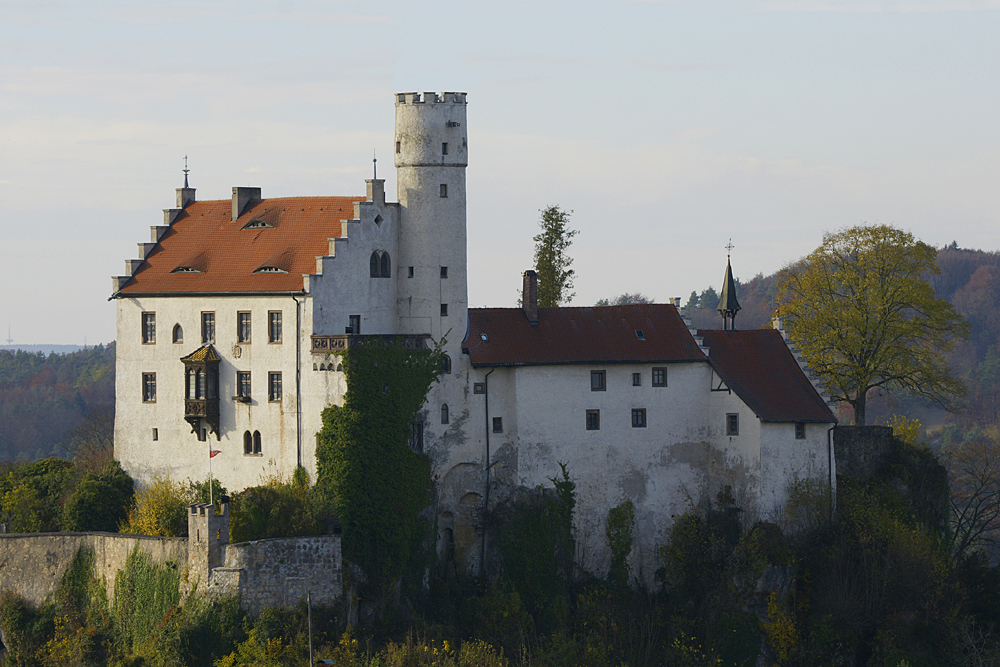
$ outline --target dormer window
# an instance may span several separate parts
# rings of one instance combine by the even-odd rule
[[[253,219],[244,225],[241,229],[256,229],[273,228],[273,225],[268,223],[263,220],[259,219]]]
[[[189,266],[179,266],[170,272],[173,273],[202,273],[199,269]]]
[[[265,273],[272,274],[287,274],[289,271],[273,266],[262,266],[254,271],[255,274]]]

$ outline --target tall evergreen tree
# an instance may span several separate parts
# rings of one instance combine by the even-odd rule
[[[535,245],[534,265],[538,278],[538,307],[554,307],[570,302],[575,295],[572,291],[575,272],[571,267],[573,259],[566,253],[573,239],[579,232],[568,227],[569,218],[573,211],[565,211],[555,204],[541,211],[541,232],[534,237]]]

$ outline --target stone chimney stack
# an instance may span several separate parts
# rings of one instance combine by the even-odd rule
[[[368,202],[372,202],[380,206],[384,206],[385,202],[384,179],[366,179],[366,198]]]
[[[232,220],[237,220],[244,210],[247,204],[253,199],[261,199],[261,188],[249,187],[232,187]]]
[[[526,270],[523,275],[522,307],[529,322],[532,326],[537,325],[538,320],[537,315],[538,302],[537,293],[537,273],[533,270]]]

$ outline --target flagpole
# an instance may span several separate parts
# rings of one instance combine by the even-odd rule
[[[209,440],[209,468],[210,478],[209,482],[210,492],[210,502],[214,508],[214,504],[212,466],[212,458],[213,458],[211,445]]]

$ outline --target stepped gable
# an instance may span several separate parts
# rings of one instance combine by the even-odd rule
[[[551,365],[556,364],[675,362],[705,361],[705,357],[674,306],[670,304],[642,304],[621,306],[537,308],[537,324],[532,324],[522,308],[495,308],[469,309],[469,330],[462,349],[469,354],[473,366]]]
[[[836,423],[836,418],[798,365],[778,331],[771,329],[752,330],[698,330],[709,350],[709,361],[728,387],[736,393],[755,413],[763,422],[805,422]]]
[[[126,297],[146,294],[302,292],[304,275],[316,273],[316,257],[329,255],[329,239],[341,237],[341,221],[354,218],[354,203],[364,201],[365,197],[289,197],[251,200],[237,220],[232,220],[232,204],[231,200],[191,201],[177,216],[120,293]]]

